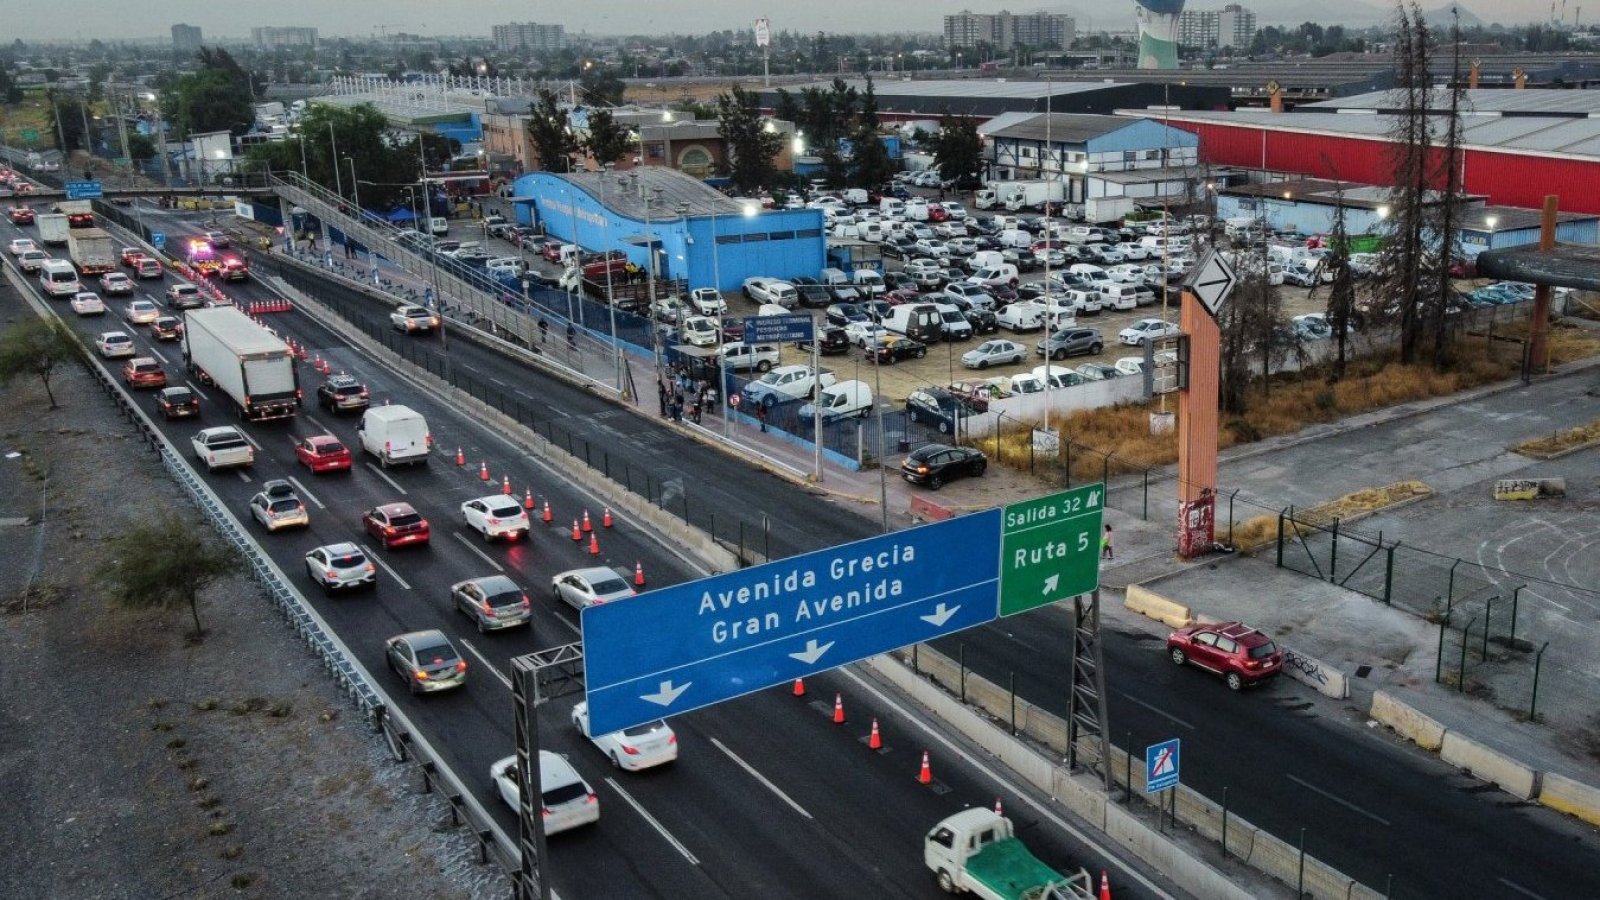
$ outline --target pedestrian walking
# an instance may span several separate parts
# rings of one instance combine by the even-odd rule
[[[697,394],[690,397],[689,402],[689,412],[691,421],[697,424],[701,421],[701,405],[699,396]]]
[[[575,326],[570,322],[566,327],[566,338],[569,350],[577,350],[577,335]]]
[[[758,419],[761,432],[765,433],[767,430],[767,413],[766,404],[757,402],[756,404],[756,415]]]
[[[1114,560],[1113,535],[1113,527],[1109,524],[1105,524],[1101,544],[1101,557],[1105,560]]]
[[[658,399],[660,407],[660,414],[665,418],[668,412],[667,403],[668,392],[664,381],[658,379]]]
[[[547,343],[549,325],[546,319],[541,317],[538,323],[541,339],[541,343]]]
[[[672,400],[671,407],[671,417],[674,422],[681,422],[684,403],[683,398],[681,394],[675,394]]]

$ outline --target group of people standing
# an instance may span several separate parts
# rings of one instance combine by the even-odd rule
[[[661,415],[671,421],[682,422],[686,413],[690,421],[700,423],[703,412],[716,406],[718,398],[715,386],[703,378],[693,378],[683,367],[673,364],[658,382],[658,399]]]

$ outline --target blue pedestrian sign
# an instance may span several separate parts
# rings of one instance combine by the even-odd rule
[[[998,608],[1000,510],[993,509],[649,592],[634,598],[586,607],[581,615],[591,732],[607,733],[702,707],[994,620]]]
[[[1180,759],[1180,739],[1172,739],[1146,747],[1146,793],[1155,793],[1176,787],[1179,783]]]
[[[103,197],[103,187],[100,181],[66,181],[65,186],[66,198],[70,200],[85,199],[99,199]]]
[[[153,247],[158,250],[163,249],[165,245],[165,236],[164,232],[154,230],[151,234],[150,240]]]
[[[777,315],[744,317],[745,335],[743,339],[746,344],[798,342],[810,341],[814,338],[815,323],[811,315]]]

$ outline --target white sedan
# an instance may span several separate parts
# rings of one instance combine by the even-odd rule
[[[555,597],[580,610],[585,607],[632,596],[636,593],[620,575],[608,568],[594,567],[571,570],[557,574],[552,580],[552,590]]]
[[[129,294],[133,293],[135,286],[133,281],[125,274],[118,272],[113,272],[103,275],[100,280],[102,290],[108,295]]]
[[[884,326],[870,321],[855,321],[845,325],[845,334],[850,343],[864,349],[871,345],[877,345],[888,332]]]
[[[147,300],[135,300],[128,304],[126,318],[129,323],[138,325],[151,323],[161,316],[161,312],[154,302]]]
[[[966,368],[985,369],[992,365],[1011,363],[1019,363],[1026,357],[1026,352],[1022,345],[1008,340],[991,340],[963,354],[962,363]]]
[[[24,238],[20,238],[10,241],[8,248],[12,256],[21,256],[23,253],[39,249],[36,244],[32,239]]]
[[[1181,334],[1181,330],[1178,325],[1153,318],[1146,318],[1139,321],[1119,332],[1119,342],[1124,345],[1137,346],[1145,342]]]
[[[71,308],[78,316],[104,315],[107,311],[104,303],[98,295],[92,292],[78,292],[71,301]]]
[[[527,511],[511,496],[498,494],[467,501],[461,504],[461,510],[469,527],[479,531],[486,541],[501,537],[514,542],[529,532],[530,523]]]
[[[131,336],[121,331],[108,331],[100,334],[95,341],[95,345],[99,353],[105,358],[126,358],[135,356],[135,348]]]
[[[590,734],[587,702],[579,702],[573,710],[571,719],[574,727],[594,744],[611,762],[614,767],[630,771],[638,771],[676,761],[678,754],[678,743],[675,733],[663,720],[657,720],[599,736]]]

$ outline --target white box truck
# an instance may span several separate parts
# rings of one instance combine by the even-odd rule
[[[1136,208],[1133,198],[1126,196],[1087,198],[1083,206],[1085,222],[1096,224],[1119,223],[1130,213],[1134,212]]]
[[[241,418],[252,420],[286,418],[296,415],[301,399],[295,362],[288,345],[270,331],[255,322],[234,306],[187,310],[184,317],[183,354],[187,369],[205,382],[215,385],[232,401]]]
[[[1060,204],[1065,200],[1067,183],[1063,181],[1051,180],[1017,182],[1008,187],[1003,195],[1003,203],[1006,209],[1014,212],[1025,208],[1032,209],[1042,209],[1047,203]]]
[[[69,257],[83,275],[98,275],[116,270],[118,259],[112,238],[108,233],[99,228],[69,229],[68,236]]]
[[[48,246],[60,246],[68,243],[69,225],[66,213],[38,213],[36,220],[41,243]]]
[[[423,416],[410,408],[399,404],[368,408],[357,427],[362,447],[365,452],[377,457],[382,467],[399,464],[427,463],[433,439]]]

